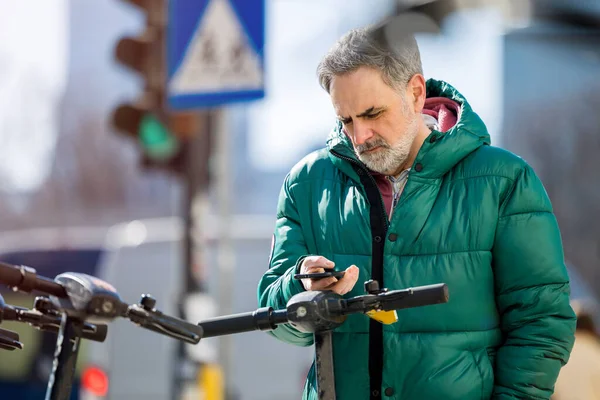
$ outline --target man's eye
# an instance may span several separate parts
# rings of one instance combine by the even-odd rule
[[[380,114],[381,116],[381,110],[380,112],[372,113],[374,114],[370,114],[366,117],[369,119],[373,119],[379,116]]]
[[[346,120],[341,120],[342,124],[347,125],[351,124],[352,123],[352,119],[344,119]]]

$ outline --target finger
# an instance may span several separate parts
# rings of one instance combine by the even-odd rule
[[[327,268],[329,269],[334,267],[335,265],[333,262],[322,256],[310,256],[312,257],[307,257],[302,264],[308,267],[316,267]]]
[[[312,290],[327,290],[338,282],[338,279],[334,277],[327,277],[329,278],[325,278],[316,280],[312,280],[311,289]]]
[[[319,261],[322,257],[320,256],[309,256],[304,260],[303,264],[309,267],[319,266],[322,263]]]
[[[358,267],[354,266],[347,268],[345,274],[338,282],[332,290],[341,295],[345,294],[351,291],[355,285],[358,279],[359,271]]]
[[[303,285],[308,290],[324,290],[328,286],[329,286],[333,283],[337,282],[337,278],[333,277],[326,278],[316,278],[318,279],[306,278],[302,279]],[[323,272],[323,269],[320,269],[320,272]],[[334,280],[332,283],[332,279]]]
[[[302,273],[322,273],[326,271],[323,268],[315,266],[316,267],[304,267],[301,269]]]
[[[305,278],[301,280],[303,287],[307,290],[320,290],[314,288],[315,283],[319,281],[319,280],[309,278]],[[308,271],[304,270],[306,271],[300,271],[303,273],[314,273],[314,271]],[[319,269],[322,270],[318,272],[323,272],[323,269]],[[330,279],[328,278],[327,278],[325,279]]]

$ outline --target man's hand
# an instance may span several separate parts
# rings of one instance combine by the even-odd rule
[[[359,270],[357,266],[353,265],[345,269],[345,275],[338,280],[337,278],[333,277],[318,279],[301,279],[302,283],[305,289],[309,291],[331,290],[341,295],[348,293],[354,286],[358,280]],[[309,256],[304,259],[301,265],[300,274],[317,273],[321,273],[333,268],[335,264],[331,261],[321,256]]]

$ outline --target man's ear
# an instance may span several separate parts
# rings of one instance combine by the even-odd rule
[[[426,80],[422,74],[415,74],[409,81],[407,85],[407,90],[406,94],[409,101],[415,113],[421,113],[424,106],[426,95]]]

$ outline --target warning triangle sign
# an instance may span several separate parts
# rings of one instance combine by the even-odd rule
[[[172,94],[177,95],[236,91],[259,90],[263,88],[263,72],[260,58],[253,47],[234,10],[228,0],[210,0],[179,67],[169,82],[169,88]]]

